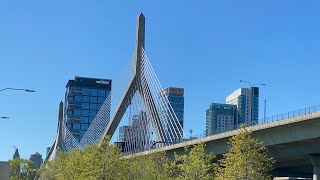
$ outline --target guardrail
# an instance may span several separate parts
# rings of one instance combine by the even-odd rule
[[[317,106],[313,106],[296,110],[285,113],[283,113],[271,116],[266,118],[267,119],[262,118],[259,120],[259,124],[269,123],[270,122],[277,121],[285,119],[288,119],[299,116],[310,114],[318,112],[320,112],[320,105],[315,105]]]
[[[260,118],[258,121],[258,123],[252,122],[251,126],[258,125],[260,125],[276,121],[279,121],[296,117],[306,115],[315,113],[320,112],[320,105],[314,105],[316,106],[312,106],[291,111],[274,115],[264,118]],[[229,131],[221,131],[216,133],[207,135],[208,134],[203,133],[201,134],[193,135],[187,139],[187,138],[182,140],[182,141],[179,142],[191,141],[190,140],[205,138],[205,137],[215,135],[224,133]],[[238,127],[235,128],[231,130],[234,130],[240,128]],[[176,144],[176,142],[173,143]],[[178,141],[177,143],[179,143]]]
[[[301,116],[315,113],[320,112],[320,105],[315,105],[317,106],[313,106],[283,113],[267,117],[268,118],[260,118],[257,123],[253,122],[250,126],[260,125],[270,123],[275,121],[279,121],[288,119]],[[212,134],[208,135],[204,133],[193,135],[192,136],[187,138],[185,137],[181,139],[180,138],[175,140],[171,142],[166,142],[164,143],[168,145],[171,144],[171,145],[189,141],[197,139],[201,139],[209,136],[218,135],[222,135],[236,129],[239,129],[239,125],[238,127],[231,129],[233,130],[226,131],[222,131]],[[156,142],[154,141],[152,146],[149,148],[142,150],[142,148],[139,152],[143,152],[141,151],[155,149],[163,147],[163,142]],[[124,155],[128,155],[133,153],[131,152],[129,153],[124,153]]]

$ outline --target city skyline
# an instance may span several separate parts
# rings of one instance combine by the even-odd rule
[[[247,7],[238,2],[229,8],[235,10],[212,12],[212,8],[229,7],[226,3],[216,3],[210,2],[206,5],[197,5],[203,11],[192,14],[186,13],[193,9],[193,5],[186,3],[179,7],[180,14],[173,15],[179,3],[174,3],[172,8],[160,3],[157,11],[153,5],[146,3],[140,7],[136,4],[129,12],[122,14],[116,11],[122,8],[111,9],[115,4],[107,7],[107,3],[90,5],[80,2],[73,12],[80,17],[69,14],[64,8],[59,8],[66,20],[52,18],[55,13],[49,6],[38,11],[31,10],[45,4],[23,4],[16,6],[9,3],[0,2],[0,12],[4,29],[0,30],[0,47],[3,52],[0,56],[5,67],[0,73],[3,78],[0,86],[6,87],[29,88],[37,91],[33,94],[11,91],[4,91],[0,93],[2,116],[10,116],[10,119],[1,120],[1,137],[10,137],[1,139],[0,160],[6,160],[12,157],[14,151],[13,146],[18,147],[22,158],[36,151],[44,153],[47,146],[51,146],[56,133],[57,113],[56,106],[63,98],[65,81],[76,75],[116,79],[122,69],[131,57],[134,45],[133,41],[135,31],[133,23],[138,13],[143,10],[148,19],[147,51],[160,79],[166,88],[173,85],[185,88],[185,130],[192,128],[195,135],[201,133],[205,128],[205,110],[210,102],[224,102],[224,97],[235,89],[244,85],[239,83],[239,79],[267,83],[266,87],[260,88],[261,99],[268,98],[267,114],[271,115],[318,104],[320,98],[316,95],[318,87],[311,78],[319,75],[316,68],[320,56],[315,47],[319,47],[319,26],[315,4],[303,4],[293,1],[289,7],[283,2],[276,7],[269,4],[254,3]],[[214,78],[228,71],[237,75],[226,76],[222,79]],[[81,14],[82,10],[94,12],[87,17]],[[241,67],[251,68],[248,72],[241,71]],[[272,16],[264,8],[273,10]],[[53,28],[57,25],[67,28],[61,29]],[[257,13],[256,17],[247,16],[253,13]],[[162,14],[162,10],[167,10],[168,14]],[[222,67],[213,71],[212,67]],[[38,18],[40,12],[44,16]],[[25,142],[28,139],[35,142]],[[83,20],[90,26],[84,25]],[[198,37],[199,32],[204,36]],[[307,12],[302,8],[309,8]],[[47,23],[44,27],[41,22]],[[71,8],[71,4],[65,4]],[[6,10],[5,5],[10,6]],[[103,5],[108,9],[102,9]],[[170,67],[165,65],[171,63]]]

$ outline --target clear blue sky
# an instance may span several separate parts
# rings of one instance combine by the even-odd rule
[[[142,11],[146,17],[146,51],[163,86],[185,87],[185,130],[192,128],[195,134],[202,133],[205,128],[205,110],[211,102],[225,102],[225,97],[234,90],[248,85],[239,83],[240,79],[268,84],[261,89],[261,103],[265,97],[268,101],[268,115],[280,113],[320,103],[318,80],[320,76],[320,1],[305,1],[296,0],[246,1],[146,1],[66,1],[13,1],[5,0],[0,2],[0,87],[11,87],[35,89],[37,93],[27,93],[16,91],[0,91],[0,116],[10,116],[10,119],[0,120],[0,160],[9,160],[14,152],[13,146],[19,147],[22,158],[29,158],[31,153],[38,152],[45,156],[46,147],[52,145],[56,133],[58,104],[64,97],[66,82],[76,75],[116,79],[132,55],[135,43],[135,25],[137,15]]]

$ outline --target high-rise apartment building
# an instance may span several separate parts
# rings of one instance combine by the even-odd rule
[[[127,138],[127,142],[129,142],[129,146],[133,147],[132,149],[139,151],[141,151],[145,149],[149,146],[150,142],[150,136],[151,138],[150,132],[150,128],[149,123],[147,119],[147,115],[146,112],[141,111],[139,115],[134,115],[132,118],[132,122],[131,126],[129,130],[129,135]]]
[[[245,124],[248,126],[250,126],[258,123],[259,99],[259,88],[257,87],[254,87],[250,88],[241,88],[234,91],[234,92],[227,96],[226,101],[227,104],[237,105],[237,115],[235,124],[237,128],[241,124]]]
[[[163,95],[166,95],[171,106],[177,118],[178,122],[172,122],[167,124],[168,127],[165,129],[171,130],[167,132],[169,137],[171,138],[167,141],[173,140],[171,141],[176,141],[182,138],[183,134],[184,118],[184,88],[180,88],[170,87],[168,88],[163,90],[160,94],[160,98],[163,98]],[[172,116],[167,119],[175,119],[173,118],[172,117],[173,112],[167,112],[168,116]],[[174,135],[173,132],[177,132]]]
[[[149,122],[147,121],[147,117],[146,112],[141,111],[138,115],[133,115],[131,124],[127,126],[121,126],[119,129],[119,142],[116,142],[123,152],[133,150],[137,151],[141,151],[145,149],[150,147],[151,138]]]
[[[34,165],[35,170],[36,169],[40,169],[41,165],[43,162],[42,155],[37,152],[35,154],[31,154],[30,161],[32,161]]]
[[[79,143],[86,132],[105,100],[109,95],[111,91],[111,80],[107,79],[103,79],[80,77],[75,77],[75,80],[69,80],[66,86],[65,100],[64,115],[64,122],[71,133]],[[110,107],[108,107],[109,111],[110,113]]]
[[[236,107],[235,105],[225,104],[216,103],[212,103],[206,111],[206,136],[212,135],[218,133],[226,131],[229,131],[234,129],[234,124],[236,112]]]

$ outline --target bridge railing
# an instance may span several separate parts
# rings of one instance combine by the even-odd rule
[[[274,115],[264,118],[260,118],[258,122],[258,123],[253,122],[251,125],[252,126],[256,125],[260,125],[276,121],[279,121],[296,117],[306,115],[315,113],[320,112],[320,105],[314,105],[316,106],[312,106],[291,111]],[[213,134],[208,134],[203,133],[195,135],[190,135],[190,137],[182,140],[183,142],[192,140],[197,139],[205,138],[205,137],[219,134],[223,134],[229,131],[221,131]],[[240,128],[238,127],[234,128],[236,129]],[[233,128],[232,130],[234,130]]]
[[[269,123],[270,122],[277,121],[281,120],[288,119],[299,116],[310,114],[318,112],[320,112],[320,105],[315,105],[317,106],[313,106],[300,109],[288,112],[275,115],[265,118],[263,118],[259,119],[259,124]]]
[[[266,124],[272,122],[279,121],[292,118],[301,116],[315,113],[320,112],[320,105],[315,105],[317,106],[306,107],[308,108],[302,108],[297,110],[291,111],[284,113],[279,114],[270,116],[266,118],[263,118],[259,119],[258,123],[252,123],[251,126]],[[190,140],[201,139],[210,136],[216,135],[220,135],[222,136],[230,131],[234,130],[239,128],[239,126],[231,130],[227,131],[222,131],[211,134],[202,133],[200,134],[190,134],[190,136],[189,137],[185,137],[182,139],[178,139],[172,142],[165,142],[168,144],[175,144],[183,142],[192,141]],[[148,150],[154,149],[156,147],[154,146],[155,147],[151,147]],[[160,142],[154,142],[155,144],[158,143],[162,143]]]

